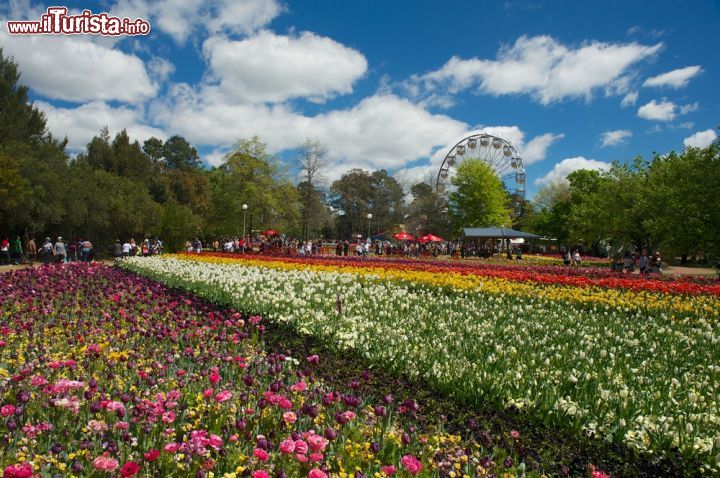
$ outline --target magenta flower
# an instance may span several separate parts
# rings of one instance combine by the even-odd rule
[[[422,462],[412,455],[406,455],[402,457],[401,462],[402,464],[409,473],[413,475],[418,474],[423,469]]]

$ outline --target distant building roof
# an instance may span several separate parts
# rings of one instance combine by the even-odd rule
[[[519,238],[524,238],[528,239],[539,238],[540,236],[533,234],[508,228],[487,227],[485,228],[463,228],[463,236],[470,238],[508,238],[512,239]]]

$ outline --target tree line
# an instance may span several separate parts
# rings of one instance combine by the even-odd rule
[[[720,189],[720,165],[717,142],[705,149],[689,148],[680,153],[657,155],[650,161],[636,160],[630,165],[616,163],[608,172],[576,171],[566,180],[543,187],[531,201],[524,201],[522,217],[514,217],[511,196],[485,163],[470,160],[460,164],[447,197],[427,182],[403,184],[385,170],[352,169],[330,184],[326,178],[331,165],[326,147],[311,138],[298,145],[293,172],[257,137],[239,140],[218,167],[204,167],[195,148],[185,138],[176,135],[164,140],[153,137],[141,143],[122,131],[112,137],[105,127],[74,158],[67,153],[67,140],[57,138],[48,130],[44,114],[28,102],[28,88],[20,83],[19,66],[0,52],[0,235],[41,236],[47,235],[90,239],[101,246],[129,238],[161,237],[169,250],[177,249],[189,238],[197,236],[206,239],[239,235],[272,227],[300,239],[349,239],[353,236],[406,231],[415,234],[433,233],[449,239],[458,237],[463,226],[511,226],[556,238],[563,244],[581,243],[596,248],[608,242],[665,248],[665,252],[680,255],[701,251],[718,257]]]

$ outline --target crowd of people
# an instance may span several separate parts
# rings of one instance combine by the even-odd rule
[[[318,240],[309,240],[305,241],[291,238],[261,236],[254,241],[237,237],[221,238],[205,244],[197,237],[185,242],[185,251],[189,253],[200,253],[205,247],[215,252],[235,253],[256,252],[267,254],[308,256],[329,255],[344,257],[352,255],[365,257],[371,254],[378,256],[394,256],[417,257],[424,255],[434,256],[450,254],[458,251],[458,245],[454,243],[438,243],[420,244],[406,241],[402,241],[396,244],[389,241],[377,240],[368,242],[358,238],[356,241],[340,240],[325,242]]]
[[[69,241],[59,236],[54,242],[50,237],[46,237],[39,245],[32,236],[23,244],[19,236],[15,237],[11,242],[6,238],[0,242],[0,256],[2,265],[18,265],[26,262],[31,265],[36,261],[40,261],[44,264],[94,260],[95,252],[92,242],[86,239],[79,238],[73,241]]]
[[[163,252],[163,243],[159,238],[151,239],[145,239],[138,244],[133,238],[128,240],[121,244],[119,240],[116,240],[113,246],[113,254],[115,258],[135,256],[142,256],[161,255]]]
[[[656,252],[649,256],[647,250],[643,249],[642,251],[634,252],[626,251],[623,258],[618,254],[613,257],[611,265],[612,269],[621,273],[627,273],[634,272],[636,267],[641,274],[656,273],[662,273],[663,264],[660,252]]]
[[[24,245],[18,235],[14,239],[10,240],[6,238],[0,241],[0,265],[18,265],[26,263],[32,265],[37,261],[45,264],[74,262],[78,261],[89,262],[96,259],[96,248],[90,240],[80,238],[73,240],[67,240],[60,236],[54,241],[48,236],[40,243],[30,236]],[[156,238],[152,240],[146,239],[137,244],[133,238],[122,243],[118,239],[111,247],[114,258],[134,256],[146,256],[163,253],[163,242]]]

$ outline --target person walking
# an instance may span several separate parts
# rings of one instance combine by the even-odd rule
[[[129,257],[132,249],[132,246],[129,241],[126,240],[122,245],[122,253],[123,257]]]
[[[26,251],[28,263],[32,268],[37,252],[37,247],[33,237],[31,235],[26,244]]]
[[[575,250],[572,257],[572,264],[575,266],[580,267],[581,265],[581,257],[579,251],[580,250]]]
[[[649,259],[647,254],[647,250],[643,250],[640,256],[638,261],[639,269],[641,274],[646,274],[648,271]]]
[[[119,259],[123,254],[123,247],[119,239],[116,239],[116,240],[113,246],[113,251],[115,259]]]
[[[16,236],[16,238],[12,240],[10,246],[11,258],[15,265],[19,265],[22,261],[22,245],[21,241],[20,236]]]
[[[5,265],[10,265],[10,243],[6,237],[0,243],[0,264]]]
[[[90,262],[91,258],[91,255],[93,251],[93,247],[92,243],[88,240],[84,240],[82,243],[82,261],[85,262]]]
[[[62,237],[58,237],[56,242],[54,246],[55,257],[55,261],[61,264],[65,262],[66,257],[67,253],[66,249],[65,244],[62,239]]]
[[[55,253],[53,245],[51,241],[50,237],[46,237],[42,247],[43,253],[43,262],[45,266],[51,263],[53,259]]]

